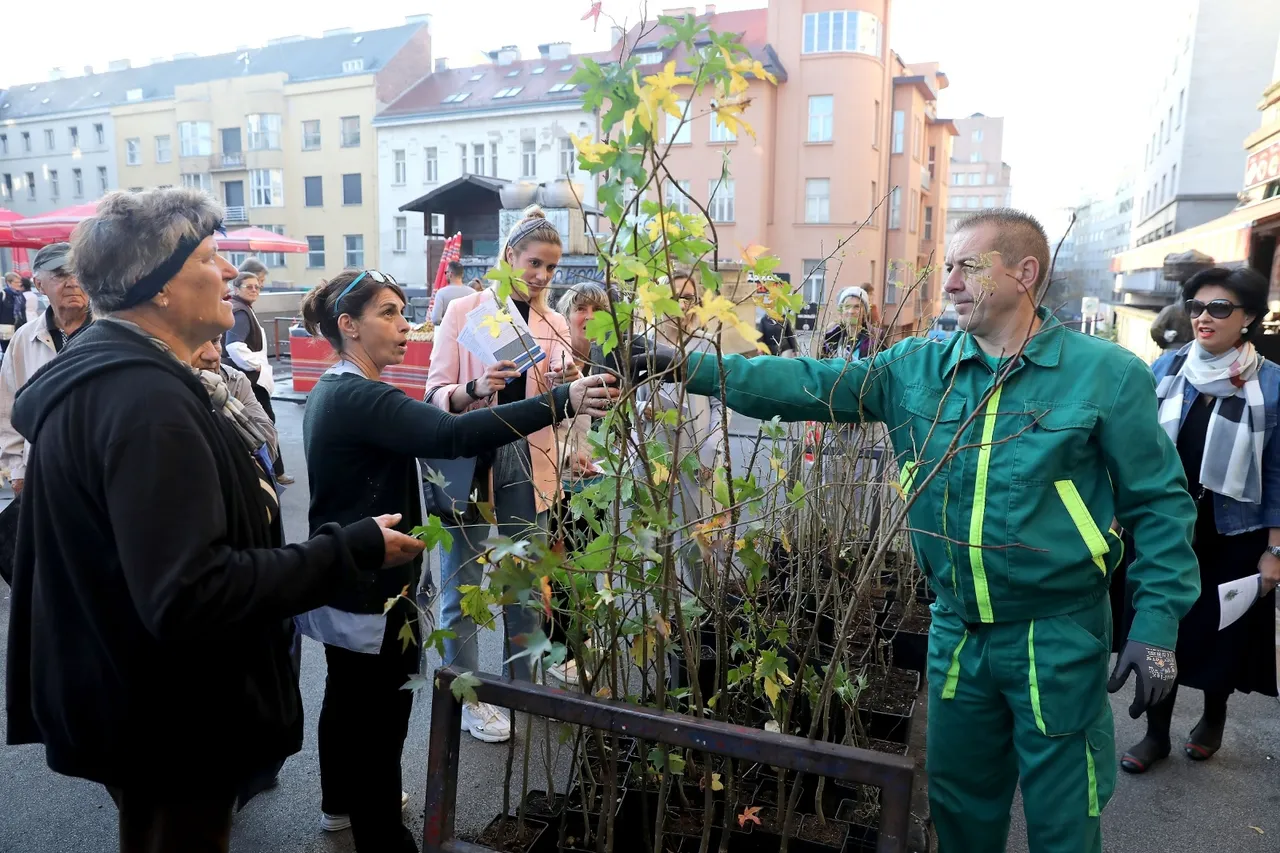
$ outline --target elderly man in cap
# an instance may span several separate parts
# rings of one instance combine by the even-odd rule
[[[22,492],[28,443],[13,428],[10,415],[17,392],[41,367],[53,359],[75,336],[92,322],[88,299],[69,263],[70,243],[62,242],[43,247],[31,263],[36,286],[48,299],[50,304],[41,317],[18,328],[10,342],[0,369],[0,468],[9,479],[16,495]]]

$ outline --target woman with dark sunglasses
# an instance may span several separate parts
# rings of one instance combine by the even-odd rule
[[[407,532],[424,522],[418,457],[457,458],[488,452],[578,413],[603,416],[614,396],[604,377],[589,377],[519,401],[456,415],[406,396],[402,391],[379,380],[383,369],[403,362],[410,326],[403,316],[405,295],[393,278],[375,270],[345,272],[303,298],[302,313],[308,332],[325,336],[340,357],[318,382],[304,411],[304,445],[310,490],[309,522],[312,529],[359,514],[361,507],[386,507],[401,519],[397,529]],[[331,832],[351,827],[356,849],[362,853],[406,853],[417,850],[411,834],[403,825],[400,762],[414,695],[402,687],[418,669],[424,615],[403,591],[415,589],[421,573],[421,556],[408,564],[379,574],[375,582],[297,618],[302,633],[324,643],[328,670],[318,732],[322,795],[322,828]]]
[[[1176,444],[1198,512],[1193,542],[1200,568],[1201,596],[1180,623],[1177,648],[1178,684],[1204,691],[1204,713],[1184,744],[1184,754],[1191,760],[1204,761],[1222,746],[1228,698],[1234,690],[1277,696],[1274,629],[1275,588],[1280,579],[1280,440],[1274,435],[1280,401],[1280,367],[1261,358],[1252,343],[1267,312],[1268,280],[1254,270],[1215,268],[1197,273],[1184,284],[1182,294],[1194,335],[1190,344],[1154,362],[1160,422]],[[1124,754],[1120,766],[1129,773],[1142,773],[1171,752],[1170,729],[1177,685],[1165,701],[1147,709],[1147,736]],[[1259,601],[1239,620],[1220,631],[1219,584],[1260,574]]]

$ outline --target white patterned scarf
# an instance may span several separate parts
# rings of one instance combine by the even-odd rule
[[[1200,481],[1206,489],[1245,503],[1260,503],[1262,496],[1262,457],[1265,438],[1265,406],[1258,375],[1263,360],[1249,341],[1218,356],[1211,355],[1194,341],[1185,353],[1178,354],[1157,388],[1160,424],[1175,443],[1181,426],[1186,387],[1189,383],[1201,394],[1215,399],[1206,434]]]

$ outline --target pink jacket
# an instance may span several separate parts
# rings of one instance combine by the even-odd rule
[[[435,332],[427,382],[426,401],[449,412],[449,398],[458,387],[483,376],[486,364],[457,343],[458,332],[465,322],[466,315],[484,300],[495,298],[491,289],[456,298],[449,303],[442,322]],[[573,362],[569,331],[565,317],[548,308],[541,312],[535,307],[530,313],[528,327],[548,357],[528,369],[525,397],[533,397],[548,392],[545,373],[554,365]],[[549,427],[527,436],[532,464],[532,479],[538,511],[546,511],[555,501],[562,490],[554,428]],[[493,398],[474,402],[468,409],[490,405]]]

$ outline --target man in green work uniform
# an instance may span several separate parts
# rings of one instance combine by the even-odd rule
[[[1142,361],[1112,343],[1067,329],[1037,304],[1050,261],[1047,239],[1036,219],[1016,211],[994,209],[963,222],[947,252],[944,285],[964,332],[943,343],[909,338],[871,359],[860,361],[692,356],[685,368],[690,393],[720,396],[730,408],[763,419],[884,422],[889,429],[909,501],[914,550],[937,596],[930,637],[928,758],[931,806],[942,853],[998,853],[1005,850],[1013,792],[1020,781],[1032,853],[1101,853],[1100,813],[1113,791],[1116,767],[1108,690],[1118,691],[1132,670],[1138,677],[1133,717],[1168,692],[1177,673],[1173,655],[1178,623],[1198,596],[1198,569],[1190,543],[1195,515],[1176,450],[1159,425],[1153,376]],[[1136,618],[1109,683],[1107,673],[1111,643],[1109,573],[1119,561],[1121,545],[1109,529],[1113,516],[1133,533],[1137,553],[1129,575]]]

